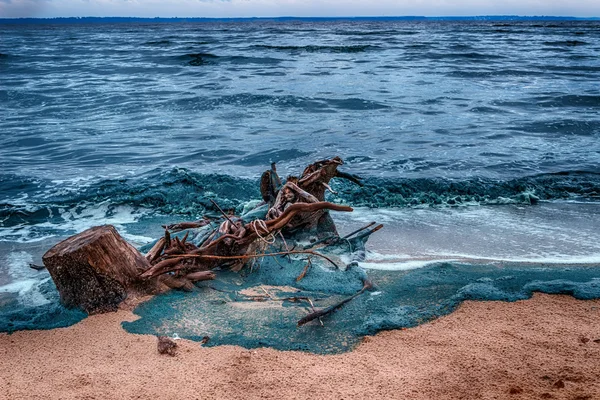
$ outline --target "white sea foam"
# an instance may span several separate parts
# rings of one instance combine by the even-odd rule
[[[10,283],[0,286],[0,293],[13,293],[18,295],[18,300],[21,304],[29,306],[36,306],[48,303],[50,301],[40,292],[40,285],[50,279],[46,271],[37,271],[30,268],[29,265],[34,259],[30,253],[23,251],[9,253],[3,261],[7,268]]]
[[[33,256],[29,253],[25,251],[10,252],[6,257],[6,263],[8,268],[8,272],[10,276],[13,280],[25,279],[26,278],[35,277],[38,272],[30,268],[29,269],[29,264],[33,262]]]
[[[372,263],[391,263],[385,269],[403,269],[429,264],[435,260],[458,260],[465,263],[471,261],[552,264],[600,264],[600,207],[562,202],[540,204],[532,207],[512,206],[477,207],[458,209],[379,209],[357,208],[354,213],[332,213],[342,233],[352,231],[370,221],[376,221],[385,227],[370,238],[367,247],[373,253],[368,253],[365,267],[383,268]]]
[[[130,242],[135,246],[141,246],[145,244],[149,243],[155,240],[156,238],[140,235],[130,234],[123,230],[119,230],[120,235],[125,239]]]
[[[391,271],[399,271],[423,268],[432,265],[442,263],[455,262],[467,264],[518,264],[523,265],[532,264],[537,266],[546,265],[600,265],[600,254],[585,256],[530,257],[510,258],[505,258],[483,257],[475,255],[465,254],[438,254],[416,258],[404,255],[403,256],[389,255],[369,252],[369,255],[365,261],[359,262],[360,266],[366,269],[371,269]]]
[[[49,277],[41,280],[29,279],[17,281],[11,283],[0,287],[0,293],[11,293],[18,294],[18,302],[26,306],[37,306],[49,303],[50,301],[40,292],[40,285],[50,279]]]
[[[445,259],[432,259],[430,260],[412,260],[393,262],[359,262],[359,264],[362,268],[369,269],[391,271],[400,271],[417,269],[426,267],[430,265],[437,264],[443,262],[449,262],[455,260]]]
[[[0,241],[9,242],[28,243],[40,241],[57,236],[71,235],[99,225],[114,225],[124,237],[128,235],[134,242],[142,244],[149,242],[152,238],[140,235],[129,235],[126,231],[125,225],[137,222],[142,216],[146,215],[147,211],[127,206],[112,206],[107,201],[93,205],[83,204],[67,208],[60,208],[58,212],[59,220],[46,221],[38,224],[24,224],[7,227],[0,227]]]

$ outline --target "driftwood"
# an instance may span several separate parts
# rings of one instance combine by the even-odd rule
[[[164,245],[159,241],[150,251],[147,256],[153,266],[142,273],[142,278],[149,278],[174,272],[176,277],[181,278],[190,273],[211,270],[217,267],[227,267],[235,271],[239,270],[246,264],[248,259],[255,259],[262,249],[276,240],[276,236],[283,232],[292,233],[301,229],[309,230],[316,228],[326,232],[325,237],[338,237],[334,224],[327,211],[353,211],[350,207],[338,205],[324,201],[325,191],[334,177],[341,177],[359,182],[360,178],[347,174],[340,173],[337,169],[344,162],[338,157],[328,160],[322,160],[310,165],[305,169],[300,178],[288,177],[287,182],[282,186],[274,163],[261,177],[261,191],[263,200],[270,204],[266,220],[257,220],[244,224],[240,218],[226,214],[213,199],[213,204],[225,219],[216,231],[208,236],[197,248],[171,239],[168,229],[165,232]],[[194,222],[171,225],[170,227],[192,226]],[[287,244],[282,236],[284,244],[287,250]]]
[[[313,201],[324,201],[326,190],[333,192],[329,184],[332,179],[337,177],[349,179],[360,184],[360,178],[355,176],[338,171],[338,167],[344,164],[340,157],[335,157],[331,159],[321,160],[314,163],[305,168],[300,178],[291,177],[286,184],[291,183],[296,186],[299,190],[293,190],[298,197],[290,201],[307,201],[305,196],[298,195],[300,193],[309,194]],[[299,231],[307,231],[316,230],[318,237],[322,238],[330,234],[338,235],[334,222],[325,210],[321,210],[310,214],[301,214],[291,221],[284,231],[292,234]],[[295,188],[292,185],[290,189]]]
[[[347,239],[356,234],[376,224],[376,222],[370,222],[369,224],[354,231],[344,236],[342,239]]]
[[[309,258],[308,257],[307,263],[304,268],[303,270],[300,274],[296,279],[297,283],[298,282],[304,278],[312,265],[311,259]]]
[[[208,217],[194,221],[165,225],[165,233],[144,256],[120,237],[113,226],[96,227],[69,238],[53,247],[44,255],[43,260],[60,293],[62,302],[68,307],[78,307],[90,313],[115,310],[124,299],[131,295],[143,295],[163,292],[170,289],[194,290],[194,282],[215,279],[214,268],[229,268],[236,271],[262,257],[299,254],[322,258],[336,266],[335,262],[323,254],[306,249],[294,250],[295,245],[290,249],[284,236],[293,236],[299,232],[315,230],[319,239],[312,246],[334,240],[348,240],[340,238],[328,210],[348,212],[353,208],[325,201],[325,191],[333,191],[329,185],[332,178],[344,178],[361,185],[360,178],[337,170],[343,163],[339,157],[328,160],[322,160],[308,166],[299,178],[290,176],[283,185],[274,164],[261,177],[261,194],[269,209],[265,218],[246,223],[239,217],[225,213],[214,200],[213,205],[222,213],[221,224],[194,244],[188,241],[189,230],[182,239],[170,233],[212,224]],[[299,321],[298,326],[328,314],[367,290],[371,285],[366,283],[364,288],[355,295],[327,309],[315,311]],[[381,227],[370,229],[373,223],[349,235],[367,236]],[[312,261],[310,257],[297,281],[303,279],[310,269]],[[285,251],[265,251],[278,240]]]
[[[312,212],[324,209],[350,212],[353,208],[346,206],[342,206],[327,202],[319,202],[310,204],[302,203],[293,204],[284,211],[279,218],[267,221],[254,221],[245,225],[239,229],[245,233],[241,236],[229,233],[224,234],[202,247],[190,251],[187,255],[195,255],[199,257],[184,257],[166,258],[154,265],[143,273],[141,277],[154,277],[168,272],[179,271],[210,270],[222,264],[225,259],[231,260],[233,269],[239,268],[245,264],[244,256],[248,253],[252,245],[259,241],[264,241],[275,232],[280,230],[297,214],[301,212]],[[167,256],[172,255],[165,250]],[[230,223],[226,220],[223,224]]]
[[[47,268],[43,265],[39,265],[31,263],[29,263],[29,267],[32,269],[39,271],[46,269]]]
[[[329,314],[338,309],[363,293],[367,290],[370,290],[373,286],[370,280],[365,280],[363,283],[363,287],[360,291],[349,297],[333,305],[321,310],[315,311],[307,315],[298,321],[296,325],[301,326],[315,319],[320,318]]]
[[[197,228],[205,226],[210,224],[210,219],[204,218],[196,221],[183,222],[167,225],[163,225],[164,229],[174,232],[182,231],[183,230]]]
[[[69,307],[78,307],[89,313],[103,312],[114,310],[130,294],[150,294],[166,290],[165,286],[157,280],[140,280],[140,274],[150,267],[149,261],[121,237],[112,225],[91,228],[79,234],[62,241],[44,254],[43,261],[59,291],[62,303]]]
[[[276,163],[271,163],[271,169],[264,172],[261,177],[260,189],[263,200],[267,203],[272,206],[281,187],[281,180],[277,173],[276,167]]]

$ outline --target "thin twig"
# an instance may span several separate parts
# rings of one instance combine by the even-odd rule
[[[307,300],[309,303],[313,312],[313,313],[317,311],[316,310],[312,301],[310,298],[307,298]],[[322,327],[324,326],[324,324],[321,317],[318,317],[319,322]]]
[[[311,266],[311,261],[310,257],[309,257],[305,266],[303,270],[297,278],[296,277],[296,282],[297,282],[303,279],[306,275],[308,271]]]
[[[235,226],[235,224],[230,218],[220,207],[213,199],[209,199],[213,204],[221,213],[227,220]]]
[[[261,285],[260,286],[260,287],[270,299],[275,300],[267,290]]]
[[[379,224],[374,228],[370,230],[355,237],[354,239],[361,238],[368,236],[369,236],[374,233],[383,228],[383,224]]]
[[[374,221],[367,225],[348,234],[341,239],[347,239],[356,234],[368,228],[377,223]]]

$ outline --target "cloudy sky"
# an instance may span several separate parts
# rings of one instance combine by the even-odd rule
[[[424,16],[489,15],[554,15],[587,17],[600,16],[600,0],[414,0],[0,0],[0,17],[118,16],[161,17],[224,17],[281,16],[391,16],[416,15]]]

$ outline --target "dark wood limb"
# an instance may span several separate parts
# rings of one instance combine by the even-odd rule
[[[328,202],[319,202],[315,203],[297,203],[290,206],[276,219],[265,221],[265,225],[268,231],[260,232],[260,236],[268,235],[283,228],[297,214],[303,212],[311,212],[328,209],[329,210],[348,212],[354,211],[351,207],[339,205]],[[191,254],[211,254],[211,250],[215,249],[221,242],[228,238],[234,239],[242,247],[246,247],[259,238],[259,233],[255,231],[250,223],[243,227],[246,229],[245,236],[241,238],[236,237],[235,235],[229,234],[221,236],[208,244],[191,252]]]
[[[211,222],[207,219],[204,219],[200,220],[194,221],[175,223],[177,224],[163,225],[163,229],[164,228],[173,232],[177,232],[188,229],[199,228],[207,225]]]
[[[363,287],[360,291],[349,297],[331,306],[321,310],[319,310],[309,314],[298,321],[297,325],[301,326],[315,319],[320,318],[324,316],[329,314],[338,309],[342,306],[373,287],[372,283],[368,280],[363,281]]]
[[[161,282],[170,288],[179,290],[188,291],[188,292],[193,290],[194,286],[191,280],[187,279],[184,277],[177,277],[166,274],[168,275],[163,275],[159,278]]]
[[[231,219],[221,208],[213,199],[210,199],[211,202],[218,210],[230,223],[235,225],[235,224]]]
[[[356,230],[344,236],[342,239],[347,239],[356,234],[376,224],[375,220],[367,225]]]
[[[185,258],[182,257],[178,257],[174,258],[169,258],[165,260],[161,261],[145,271],[141,275],[142,278],[147,278],[157,276],[169,272],[174,271],[176,266]]]
[[[300,275],[296,278],[296,282],[297,282],[303,279],[306,275],[312,264],[310,258],[308,258],[307,263],[304,268]]]
[[[167,249],[171,247],[171,239],[170,232],[166,229],[165,228],[165,233],[164,237],[165,241],[165,249]]]
[[[156,243],[145,256],[148,261],[152,264],[156,259],[162,255],[163,251],[165,248],[165,244],[166,242],[164,237],[159,239]]]
[[[365,185],[361,182],[362,178],[356,175],[347,173],[337,170],[336,173],[335,177],[348,180],[362,187]]]
[[[355,237],[354,239],[359,238],[363,238],[369,236],[374,233],[378,231],[383,228],[383,224],[379,224],[374,228]]]
[[[216,277],[215,273],[211,271],[200,271],[196,272],[190,273],[185,276],[186,279],[188,279],[193,282],[209,280],[214,280]]]
[[[31,263],[29,263],[29,267],[35,270],[40,271],[45,269],[47,268],[43,265],[39,265]]]

